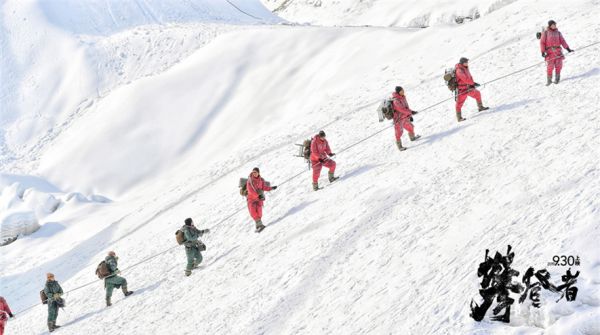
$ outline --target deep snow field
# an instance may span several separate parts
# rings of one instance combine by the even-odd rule
[[[0,292],[18,315],[6,325],[6,334],[46,334],[46,307],[38,303],[46,272],[53,272],[65,291],[89,285],[66,294],[67,307],[58,314],[59,334],[505,334],[600,334],[600,84],[600,43],[581,49],[600,40],[600,1],[470,0],[452,1],[332,0],[191,0],[187,1],[135,0],[7,0],[1,3],[0,172],[0,241],[17,240],[0,248]],[[490,321],[491,309],[481,323],[469,317],[471,299],[480,300],[477,270],[487,249],[504,254],[509,243],[515,253],[513,266],[522,276],[528,267],[547,268],[556,285],[569,267],[548,265],[554,255],[580,256],[577,299],[570,301],[544,290],[540,309],[528,301],[512,305],[510,324]],[[531,65],[538,66],[480,87],[488,111],[478,113],[472,98],[462,108],[467,121],[456,123],[453,100],[425,108],[452,97],[441,77],[462,55],[470,58],[471,74],[482,84]],[[310,173],[294,145],[325,129],[342,179],[318,192],[311,191]],[[413,109],[419,141],[402,140],[409,149],[399,153],[389,121],[378,123],[376,107],[398,85],[403,86]],[[561,84],[545,87],[545,70],[534,33],[553,18],[574,52],[565,59]],[[267,229],[257,235],[237,186],[239,180],[258,165],[264,178],[280,188],[267,194],[263,219]],[[184,278],[185,253],[172,236],[187,216],[212,232],[202,239],[208,246],[201,269]],[[113,249],[134,294],[126,299],[116,290],[111,308],[105,308],[103,284],[94,274],[95,266]],[[457,25],[454,18],[478,12],[479,18]],[[319,183],[328,186],[324,170]]]

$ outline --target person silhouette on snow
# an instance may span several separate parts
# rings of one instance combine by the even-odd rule
[[[247,193],[247,202],[249,213],[254,220],[256,225],[256,231],[258,232],[262,231],[265,227],[262,222],[262,208],[265,200],[264,191],[269,191],[277,189],[277,186],[272,186],[261,177],[259,168],[255,167],[250,174],[246,183]]]
[[[477,102],[479,112],[490,108],[484,107],[482,103],[481,93],[475,88],[480,86],[478,83],[474,82],[473,78],[469,70],[469,61],[466,57],[461,57],[458,64],[455,65],[455,72],[457,83],[457,87],[458,93],[456,101],[456,113],[457,121],[460,122],[466,120],[466,119],[462,117],[462,108],[468,96],[474,98]]]
[[[405,96],[404,90],[401,86],[397,86],[394,93],[392,93],[393,107],[393,120],[397,147],[401,152],[407,149],[402,146],[401,137],[403,133],[403,129],[407,130],[411,141],[414,141],[422,136],[414,134],[414,126],[412,123],[412,116],[418,113],[410,109]]]
[[[540,47],[543,59],[545,58],[547,65],[547,81],[546,86],[549,86],[552,82],[553,71],[555,71],[555,79],[554,83],[558,84],[560,80],[560,74],[562,69],[564,56],[562,52],[562,47],[564,47],[569,53],[574,51],[569,46],[563,37],[560,31],[558,31],[556,23],[554,20],[549,20],[547,29],[542,34],[540,41]]]
[[[313,172],[312,180],[313,182],[313,190],[315,191],[319,190],[318,181],[322,167],[324,166],[329,169],[328,178],[330,183],[335,181],[340,177],[335,177],[334,175],[336,167],[336,162],[331,159],[335,154],[331,150],[327,140],[325,132],[322,130],[313,137],[311,144],[311,152],[310,156]]]

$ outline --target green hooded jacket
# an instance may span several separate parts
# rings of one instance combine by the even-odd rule
[[[185,247],[199,247],[199,246],[202,242],[198,240],[201,236],[208,232],[208,230],[200,230],[195,227],[196,226],[190,225],[185,225],[180,229],[183,231],[185,239],[184,243]]]

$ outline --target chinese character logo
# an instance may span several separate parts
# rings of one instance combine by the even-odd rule
[[[524,274],[521,281],[523,285],[517,281],[515,283],[514,276],[518,281],[519,272],[510,267],[515,256],[510,245],[508,245],[506,255],[496,252],[493,258],[489,256],[489,250],[486,250],[484,261],[480,263],[477,273],[478,277],[482,277],[479,293],[483,301],[481,305],[472,300],[470,306],[471,311],[470,316],[477,321],[483,320],[489,308],[495,303],[491,317],[492,321],[510,322],[510,309],[516,300],[510,297],[511,292],[517,294],[521,293],[518,303],[523,303],[528,297],[532,301],[532,305],[537,308],[541,307],[540,291],[544,289],[560,295],[558,301],[565,297],[567,301],[575,301],[579,289],[575,285],[579,274],[579,270],[573,276],[570,267],[562,277],[562,284],[557,286],[550,282],[550,273],[545,269],[536,271],[532,266]]]

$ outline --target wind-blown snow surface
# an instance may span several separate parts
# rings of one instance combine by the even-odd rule
[[[2,106],[0,142],[1,163],[10,163],[15,160],[32,161],[32,157],[21,157],[22,152],[37,153],[90,108],[97,101],[114,89],[140,78],[162,72],[217,36],[240,25],[282,22],[256,1],[222,1],[200,0],[182,2],[157,0],[125,1],[30,0],[2,2]]]
[[[346,26],[351,25],[363,26],[412,27],[419,28],[434,25],[455,23],[456,18],[473,18],[487,15],[499,9],[512,3],[517,0],[377,0],[261,0],[272,10],[279,15],[291,21],[314,24]]]
[[[247,26],[221,34],[198,50],[174,65],[124,85],[107,79],[114,86],[40,149],[8,146],[20,160],[7,160],[10,171],[23,167],[50,180],[62,192],[85,189],[109,196],[114,202],[72,208],[51,218],[61,226],[50,234],[35,233],[2,248],[2,293],[17,311],[37,302],[45,271],[54,272],[66,291],[94,280],[94,268],[109,249],[118,252],[122,270],[175,245],[173,234],[185,217],[193,216],[202,228],[211,228],[202,269],[184,278],[185,254],[180,247],[123,272],[135,294],[125,299],[116,291],[111,308],[105,308],[101,281],[66,295],[68,307],[59,314],[60,333],[161,334],[169,333],[250,334],[483,334],[599,334],[600,291],[599,204],[600,193],[598,91],[599,47],[578,51],[566,59],[562,84],[545,87],[543,66],[483,87],[484,102],[494,108],[477,114],[472,100],[465,106],[466,123],[456,124],[451,101],[416,115],[416,128],[423,138],[401,154],[395,148],[391,129],[341,153],[336,158],[341,181],[319,192],[312,192],[308,171],[268,194],[263,221],[269,226],[261,235],[255,235],[243,200],[236,192],[237,179],[259,165],[264,177],[277,185],[305,167],[301,159],[293,157],[294,145],[323,127],[335,152],[385,127],[376,121],[375,104],[397,83],[405,87],[411,107],[418,110],[450,96],[439,76],[461,56],[468,56],[477,82],[484,82],[541,60],[534,34],[539,23],[553,17],[574,49],[592,43],[600,33],[598,1],[544,4],[523,0],[509,5],[466,25],[409,31],[374,28],[326,28],[283,26]],[[486,250],[505,252],[507,243],[517,252],[513,266],[523,274],[527,267],[548,268],[555,284],[567,268],[546,266],[554,254],[580,255],[579,295],[574,303],[545,294],[542,309],[515,303],[510,324],[486,321],[477,324],[469,316],[469,302],[478,298],[477,268]],[[8,323],[8,331],[19,334],[37,334],[44,331],[46,310],[40,305]],[[32,132],[34,142],[44,133]]]

